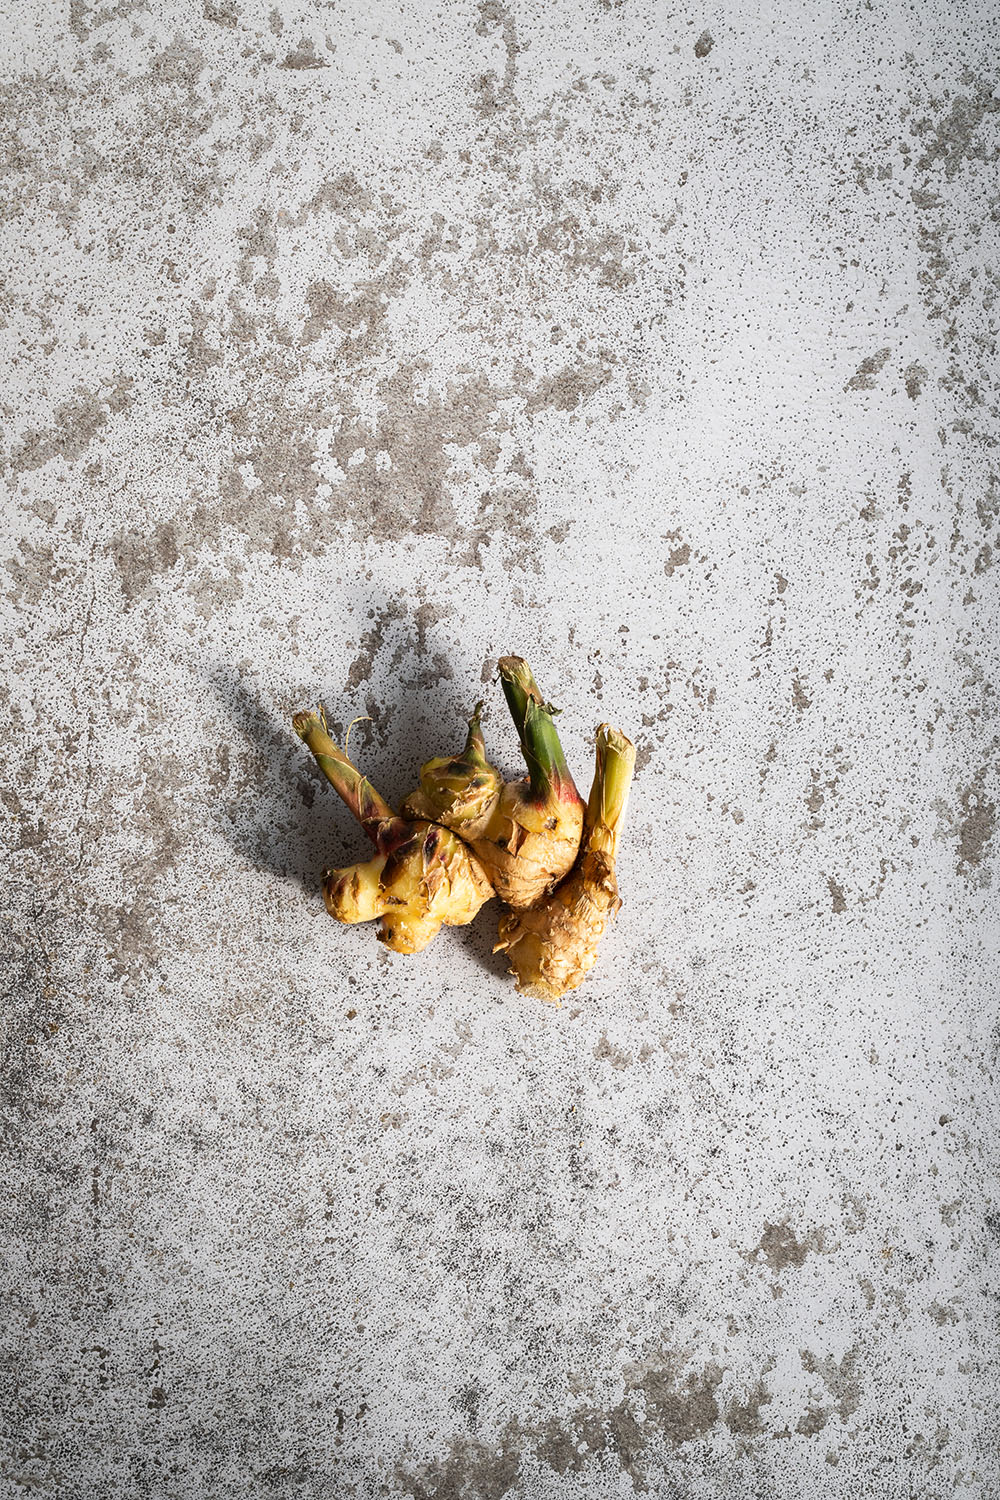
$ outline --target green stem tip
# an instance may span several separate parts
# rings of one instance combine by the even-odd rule
[[[623,825],[635,764],[635,747],[621,731],[606,723],[599,726],[596,736],[596,766],[585,818],[585,840],[590,848],[604,851],[614,857],[617,839]]]
[[[540,801],[556,800],[565,801],[580,800],[572,775],[569,770],[554,722],[554,715],[559,711],[543,700],[528,663],[521,657],[505,656],[498,662],[498,670],[505,697],[518,734],[529,775],[532,795]]]
[[[484,707],[484,701],[480,700],[475,704],[473,714],[468,723],[468,734],[461,758],[471,764],[489,768],[489,763],[486,758],[485,749],[485,742],[481,727],[481,717]]]

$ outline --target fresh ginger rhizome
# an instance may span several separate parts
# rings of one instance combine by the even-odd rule
[[[589,799],[584,805],[567,764],[554,722],[556,710],[543,699],[526,660],[510,656],[499,661],[499,677],[527,766],[527,775],[508,784],[487,758],[480,720],[483,703],[476,704],[463,750],[456,756],[431,759],[420,770],[419,785],[396,813],[330,737],[322,710],[295,714],[292,725],[377,849],[373,859],[323,873],[324,902],[333,917],[348,924],[380,919],[378,938],[396,953],[416,953],[427,947],[444,925],[465,926],[495,893],[504,905],[495,951],[505,952],[519,990],[558,1004],[564,994],[578,986],[595,963],[600,939],[620,905],[614,862],[635,764],[635,747],[620,731],[605,723],[596,731],[596,765]]]

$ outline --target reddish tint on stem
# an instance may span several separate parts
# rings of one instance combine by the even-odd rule
[[[388,854],[412,835],[412,826],[397,815],[394,810],[359,771],[329,735],[322,713],[302,712],[293,716],[293,729],[310,749],[320,768],[379,851]]]

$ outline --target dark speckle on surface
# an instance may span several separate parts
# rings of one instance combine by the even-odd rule
[[[847,908],[847,902],[843,888],[833,876],[827,876],[827,884],[831,899],[831,908],[834,914],[843,913]]]
[[[848,391],[871,390],[875,388],[876,378],[890,357],[891,349],[886,347],[866,357],[860,362],[854,375],[850,378],[845,387]]]
[[[766,1224],[761,1237],[759,1249],[770,1269],[777,1272],[802,1266],[811,1247],[807,1240],[799,1241],[789,1224]]]

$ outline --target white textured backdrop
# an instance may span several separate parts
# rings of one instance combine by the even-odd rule
[[[664,6],[636,0],[295,4],[288,0],[38,0],[5,7],[3,433],[5,486],[4,991],[3,1495],[152,1500],[378,1497],[455,1500],[835,1500],[987,1500],[996,1495],[997,1104],[989,1069],[996,1041],[996,696],[998,101],[993,91],[1000,11],[972,3]],[[490,951],[496,910],[407,960],[325,917],[317,871],[363,855],[362,840],[289,731],[288,712],[322,698],[339,729],[360,713],[351,746],[388,796],[401,797],[426,755],[453,749],[499,653],[524,653],[556,703],[570,760],[586,782],[594,723],[609,718],[637,738],[641,769],[619,870],[626,904],[591,981],[559,1012],[518,996]],[[510,774],[517,749],[494,687],[490,747]]]

